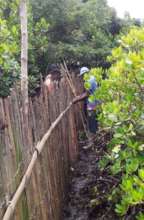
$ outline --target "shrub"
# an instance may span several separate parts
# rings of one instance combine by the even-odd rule
[[[108,58],[113,64],[107,73],[107,78],[103,80],[103,70],[98,68],[92,70],[91,74],[95,76],[97,80],[101,85],[94,95],[95,96],[103,101],[101,108],[102,112],[99,118],[102,127],[107,129],[112,133],[112,138],[108,146],[108,156],[105,156],[109,162],[109,171],[111,174],[120,178],[120,183],[115,191],[116,193],[113,192],[111,198],[115,197],[117,195],[115,210],[117,214],[121,216],[126,215],[130,208],[139,207],[144,203],[144,103],[143,105],[144,99],[144,28],[132,28],[126,36],[122,36],[120,42],[119,40],[120,45],[112,51],[112,55]],[[144,213],[138,213],[137,208],[136,210],[137,219],[143,219]],[[101,161],[101,164],[108,164]]]

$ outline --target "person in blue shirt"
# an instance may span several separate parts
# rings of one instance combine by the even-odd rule
[[[87,113],[88,125],[89,131],[92,137],[94,133],[95,135],[98,125],[96,117],[96,108],[98,103],[99,105],[99,101],[97,100],[93,100],[93,101],[89,99],[90,96],[94,94],[94,93],[98,87],[96,80],[94,76],[90,76],[90,78],[85,82],[88,82],[90,86],[90,88],[89,89],[85,89],[85,91],[80,95],[75,98],[74,97],[73,103],[78,103],[76,102],[83,101],[84,99]],[[85,73],[89,73],[90,70],[86,67],[82,67],[80,70],[80,77],[83,77],[83,81],[84,79],[84,75]]]

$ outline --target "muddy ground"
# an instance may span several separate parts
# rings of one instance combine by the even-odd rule
[[[98,164],[100,159],[103,155],[104,150],[106,146],[106,143],[102,144],[97,147],[98,143],[94,143],[92,147],[88,149],[84,149],[87,143],[84,141],[80,143],[80,152],[78,160],[71,168],[71,175],[70,186],[68,194],[68,198],[65,205],[64,209],[64,213],[63,220],[96,220],[94,219],[101,220],[118,220],[118,218],[115,214],[113,210],[114,210],[111,203],[107,202],[107,198],[108,194],[115,185],[115,180],[106,173],[99,170]]]

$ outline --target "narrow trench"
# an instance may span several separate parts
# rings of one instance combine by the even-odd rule
[[[80,147],[80,151],[78,160],[71,169],[70,183],[70,187],[68,193],[68,197],[65,203],[63,214],[63,220],[102,220],[109,219],[114,220],[119,219],[115,215],[110,202],[107,202],[107,196],[111,189],[114,184],[113,181],[107,173],[101,172],[98,165],[101,157],[102,157],[105,146],[105,140],[102,145],[97,148],[94,142],[92,147],[88,149],[84,149],[84,146],[87,146],[85,141],[79,143]]]

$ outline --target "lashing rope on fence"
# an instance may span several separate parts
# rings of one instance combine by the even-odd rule
[[[46,142],[49,138],[51,135],[53,131],[57,126],[62,119],[72,106],[72,101],[67,107],[57,118],[51,125],[50,127],[41,140],[36,146],[30,162],[26,171],[13,197],[9,203],[9,204],[4,215],[3,220],[10,220],[15,210],[17,204],[24,190],[26,189],[27,185],[28,184],[31,177],[32,172],[35,165],[38,157],[41,153],[44,147]]]

